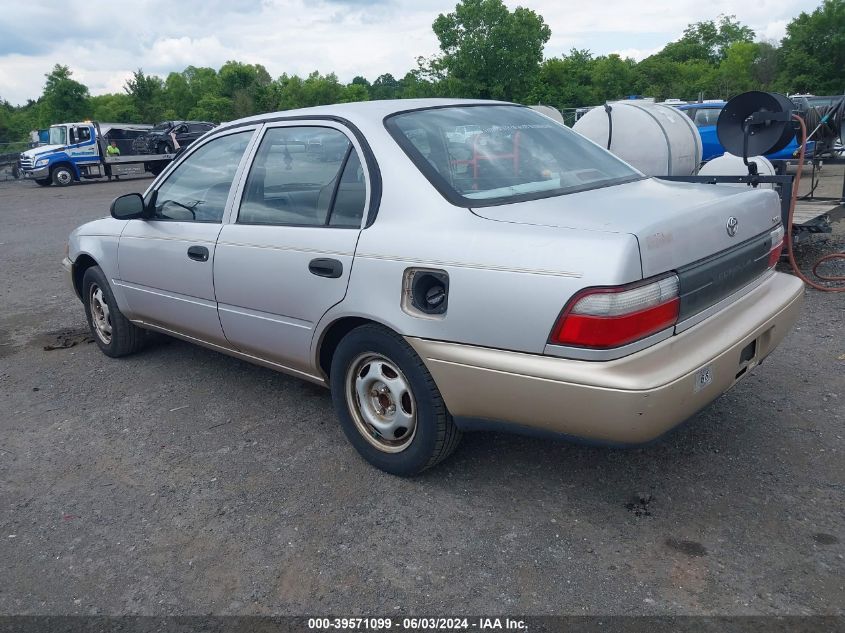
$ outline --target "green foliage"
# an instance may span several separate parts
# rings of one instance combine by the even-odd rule
[[[114,122],[138,122],[143,120],[137,111],[132,96],[125,94],[108,94],[91,97],[89,102],[90,106],[90,118],[97,121]]]
[[[461,0],[452,13],[440,14],[433,24],[433,30],[439,41],[442,55],[433,62],[433,69],[455,79],[461,83],[465,97],[517,100],[526,99],[538,74],[544,46],[551,36],[551,31],[540,15],[529,9],[518,7],[511,13],[501,0]]]
[[[500,0],[460,0],[451,13],[438,15],[432,26],[440,45],[440,54],[432,59],[418,58],[416,66],[399,79],[387,72],[371,81],[359,75],[346,85],[333,73],[314,72],[304,77],[285,73],[274,80],[262,65],[228,61],[219,69],[190,66],[163,79],[138,69],[126,83],[124,93],[90,96],[87,87],[73,79],[69,67],[57,64],[47,76],[42,97],[17,108],[0,99],[0,144],[26,140],[30,131],[56,123],[90,118],[101,121],[154,123],[166,119],[192,119],[219,122],[264,112],[371,99],[443,97],[481,97],[550,105],[561,109],[592,105],[637,94],[663,99],[728,98],[751,88],[836,95],[845,92],[845,0],[821,0],[816,11],[801,14],[789,23],[783,42],[754,42],[754,32],[729,15],[688,25],[680,38],[639,63],[614,54],[595,57],[589,50],[572,49],[566,54],[543,60],[543,47],[552,33],[539,13],[519,7],[512,11]]]
[[[145,75],[141,68],[134,72],[132,77],[125,82],[124,90],[130,98],[135,111],[142,121],[156,121],[161,119],[165,110],[164,83],[160,77],[153,75]]]
[[[778,75],[777,83],[781,90],[793,92],[811,92],[815,94],[842,94],[845,90],[845,0],[823,0],[822,4],[810,14],[803,12],[787,26],[786,36],[782,41],[780,51],[780,71]]]
[[[89,114],[89,92],[87,87],[71,78],[72,72],[67,66],[56,64],[51,72],[46,75],[46,81],[44,91],[40,101],[39,115],[38,119],[40,126],[45,127],[58,120],[73,121],[85,119]]]
[[[734,15],[721,15],[715,20],[705,21],[692,24],[686,28],[683,35],[678,41],[668,44],[659,54],[675,62],[706,61],[716,64],[725,59],[728,49],[734,44],[740,42],[752,42],[755,34],[753,30],[739,23]]]

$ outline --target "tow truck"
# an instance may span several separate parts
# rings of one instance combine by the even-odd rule
[[[40,186],[67,186],[79,181],[134,175],[142,175],[147,172],[157,176],[176,155],[175,153],[153,154],[139,154],[132,149],[132,141],[153,128],[147,124],[118,124],[85,121],[59,124],[50,126],[48,144],[30,149],[20,154],[20,170],[22,178],[34,180]],[[109,155],[106,148],[114,141],[120,151],[120,155]]]

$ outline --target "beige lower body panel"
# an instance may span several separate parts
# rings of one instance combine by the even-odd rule
[[[760,286],[710,318],[684,332],[627,357],[605,362],[572,360],[407,337],[427,366],[454,417],[509,423],[540,430],[611,443],[639,444],[653,440],[709,404],[752,370],[782,341],[798,319],[803,298],[803,282],[789,275],[777,273],[764,280]],[[756,340],[754,357],[741,361],[741,352]],[[699,379],[703,369],[709,368],[710,382],[701,388]]]

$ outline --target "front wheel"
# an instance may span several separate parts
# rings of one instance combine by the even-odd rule
[[[92,266],[84,272],[82,287],[86,315],[93,338],[103,353],[111,357],[121,357],[140,350],[144,341],[144,331],[133,324],[124,316],[118,307],[108,282],[102,270],[97,266]]]
[[[353,330],[340,342],[332,360],[330,380],[334,405],[345,435],[362,456],[374,466],[389,473],[402,476],[414,475],[437,464],[453,452],[461,437],[433,379],[421,360],[403,338],[391,331],[376,325],[365,325]]]
[[[71,168],[63,165],[55,168],[52,172],[52,183],[58,186],[66,186],[71,185],[74,179],[74,175]]]

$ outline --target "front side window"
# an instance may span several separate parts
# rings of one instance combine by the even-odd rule
[[[366,185],[359,157],[346,135],[336,129],[320,127],[283,127],[269,129],[261,142],[247,180],[237,223],[249,224],[360,227],[365,205]]]
[[[569,129],[528,108],[513,106],[484,105],[435,108],[396,114],[385,121],[387,129],[417,166],[446,198],[455,205],[479,207],[565,194],[640,179],[642,175],[611,154]]]
[[[67,142],[67,131],[66,127],[62,126],[55,126],[50,128],[49,129],[49,144],[54,145],[65,145]]]
[[[156,191],[152,219],[206,222],[221,222],[231,186],[240,161],[254,132],[249,130],[216,138],[205,144],[185,159]]]

